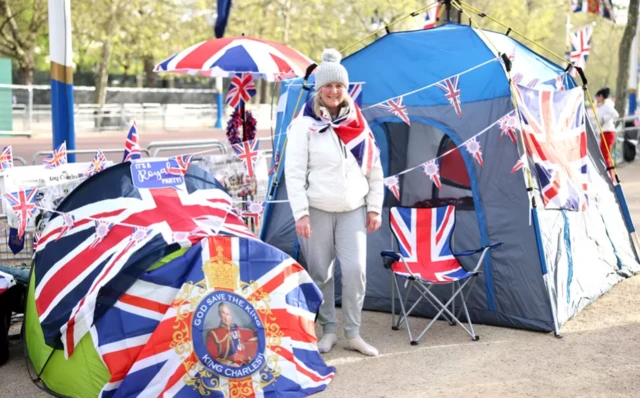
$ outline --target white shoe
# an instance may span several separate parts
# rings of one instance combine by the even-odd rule
[[[326,353],[330,352],[333,347],[337,344],[338,339],[336,334],[334,333],[325,333],[318,343],[318,351],[321,353]]]
[[[378,350],[374,347],[365,342],[361,337],[359,337],[352,339],[348,339],[345,348],[349,350],[356,351],[368,356],[376,356],[379,354]]]

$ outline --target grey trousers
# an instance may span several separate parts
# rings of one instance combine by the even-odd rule
[[[310,207],[311,238],[307,239],[299,237],[300,242],[310,275],[323,294],[323,302],[320,307],[318,319],[323,328],[324,333],[337,333],[337,320],[335,306],[334,271],[335,259],[339,259],[342,275],[342,305],[344,334],[346,338],[358,338],[361,321],[361,315],[366,289],[366,210],[364,206],[353,211],[341,213],[326,212]]]

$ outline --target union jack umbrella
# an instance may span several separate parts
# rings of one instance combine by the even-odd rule
[[[193,75],[198,74],[210,77],[231,77],[238,73],[250,73],[253,79],[262,78],[268,81],[277,81],[296,76],[303,76],[307,68],[313,61],[301,53],[283,44],[245,36],[239,36],[207,40],[196,44],[166,59],[155,66],[154,72],[170,72]]]
[[[136,123],[137,122],[133,121],[129,131],[125,145],[124,155],[123,162],[125,162],[141,158],[141,152],[139,142],[139,138]]]
[[[8,169],[13,167],[12,147],[10,145],[5,147],[4,147],[0,153],[0,171]]]
[[[230,84],[226,99],[226,103],[231,107],[236,108],[247,103],[256,93],[256,87],[253,81],[251,74],[247,73],[242,73],[234,76]]]
[[[67,163],[66,141],[65,141],[47,157],[43,159],[43,163],[46,168],[55,168]]]
[[[30,220],[35,214],[37,210],[36,205],[36,198],[37,190],[36,188],[12,193],[6,193],[5,196],[11,208],[15,213],[19,223],[18,236],[21,240]]]

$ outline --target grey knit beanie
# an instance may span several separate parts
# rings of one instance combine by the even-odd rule
[[[322,63],[316,68],[315,85],[317,90],[327,84],[335,82],[338,82],[343,84],[346,89],[349,85],[348,71],[339,63],[342,57],[338,51],[334,49],[325,49],[322,54]]]

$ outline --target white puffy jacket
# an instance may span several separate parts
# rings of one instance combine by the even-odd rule
[[[295,221],[309,214],[309,207],[329,212],[347,212],[366,205],[368,211],[381,213],[384,195],[383,173],[379,158],[375,163],[366,178],[352,153],[347,149],[331,127],[322,133],[309,130],[313,122],[308,118],[296,118],[291,123],[288,134],[285,165],[287,192]]]
[[[597,116],[602,126],[603,132],[615,132],[615,127],[614,120],[618,118],[619,116],[618,112],[615,110],[615,106],[612,100],[606,98],[602,105],[597,108]]]

